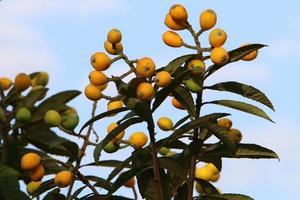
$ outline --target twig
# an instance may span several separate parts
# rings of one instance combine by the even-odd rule
[[[134,200],[138,200],[138,197],[137,192],[134,186],[132,188],[134,196]]]
[[[84,183],[96,194],[98,194],[98,193],[94,186],[92,186],[88,179],[86,179],[84,175],[82,175],[77,169],[77,175],[80,180]]]
[[[92,128],[92,132],[96,138],[96,140],[94,141],[98,142],[99,141],[99,137],[95,129],[94,128],[93,126]],[[91,144],[91,143],[92,142],[88,143]]]
[[[113,101],[117,100],[121,100],[123,98],[121,97],[123,96],[119,95],[113,97],[102,94],[102,98],[106,99],[107,100]]]
[[[112,64],[113,63],[123,58],[122,57],[121,55],[120,55],[116,57],[112,59],[111,60]]]
[[[190,49],[197,50],[198,49],[197,46],[194,46],[187,44],[183,42],[183,46]]]

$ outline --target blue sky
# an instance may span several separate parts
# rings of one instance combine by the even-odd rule
[[[208,1],[185,1],[91,0],[66,0],[56,1],[44,0],[40,1],[28,0],[2,0],[0,5],[0,75],[12,78],[20,72],[48,71],[51,78],[49,95],[62,90],[71,89],[83,90],[88,81],[88,74],[92,69],[89,63],[90,55],[97,51],[103,51],[103,43],[106,38],[106,33],[112,28],[119,28],[123,34],[123,45],[128,56],[133,59],[148,56],[152,57],[159,66],[163,66],[172,59],[182,54],[191,53],[188,49],[173,49],[164,45],[161,39],[162,34],[167,28],[163,25],[164,18],[170,6],[175,3],[183,3],[188,10],[190,23],[197,29],[199,28],[198,19],[200,12],[208,7],[214,9],[218,15],[218,22],[216,26],[226,30],[228,38],[224,48],[233,49],[243,43],[263,43],[270,46],[261,50],[257,59],[252,62],[238,62],[221,70],[208,80],[209,84],[219,81],[237,80],[254,86],[265,92],[275,106],[275,113],[262,106],[277,124],[273,124],[252,116],[220,107],[206,107],[203,112],[221,111],[232,112],[233,125],[244,133],[244,142],[261,144],[274,150],[279,154],[281,161],[271,160],[224,160],[224,165],[220,181],[216,184],[225,193],[235,192],[248,194],[256,199],[294,199],[299,198],[300,160],[296,154],[300,141],[300,126],[297,120],[299,113],[298,104],[300,97],[296,87],[298,79],[300,54],[298,48],[300,41],[300,15],[298,11],[300,5],[299,1],[280,1],[273,3],[266,1],[236,1],[230,0],[223,2],[214,0]],[[82,125],[89,117],[88,109],[93,104],[82,95],[71,104],[79,110]],[[245,100],[237,96],[225,93],[207,92],[205,100],[227,98]],[[109,69],[108,74],[121,73],[127,69],[125,64],[121,62],[115,64]],[[106,134],[106,127],[112,119],[108,119],[95,125],[101,138]],[[87,169],[86,173],[107,176],[107,169]],[[163,115],[171,108],[169,104],[165,102],[165,109],[160,109],[155,117]],[[106,110],[106,101],[99,102],[98,113]],[[122,158],[130,154],[129,150],[118,152],[115,157]],[[170,116],[174,121],[184,114],[181,110]],[[182,37],[188,42],[192,41],[187,32],[181,32]],[[117,193],[127,195],[132,195],[129,189],[121,189]],[[133,131],[145,129],[141,126],[128,129],[127,136]],[[203,34],[201,41],[203,45],[207,45],[207,34]],[[109,87],[106,93],[110,95],[114,94],[113,87]],[[165,133],[159,133],[157,137],[163,137]],[[84,161],[90,161],[93,157],[87,157]],[[109,157],[105,153],[103,159]]]

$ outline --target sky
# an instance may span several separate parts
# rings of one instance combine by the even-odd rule
[[[300,141],[300,125],[297,120],[299,113],[298,104],[300,96],[297,90],[297,83],[299,70],[300,18],[299,10],[300,2],[296,1],[279,1],[271,4],[267,1],[254,0],[250,1],[239,1],[229,0],[225,2],[214,0],[193,1],[189,0],[184,1],[98,0],[43,0],[39,1],[31,0],[1,0],[0,8],[0,76],[6,76],[13,79],[16,74],[22,72],[29,73],[37,71],[46,71],[50,74],[49,95],[63,90],[76,89],[82,91],[88,82],[88,75],[92,68],[89,63],[90,57],[95,52],[104,51],[103,46],[108,31],[113,28],[122,30],[124,51],[132,59],[148,56],[154,59],[158,67],[163,66],[176,57],[192,52],[186,48],[175,49],[168,47],[162,42],[161,34],[168,29],[163,23],[165,15],[173,3],[182,3],[189,12],[189,20],[195,29],[199,29],[198,17],[203,10],[209,8],[214,9],[219,17],[216,27],[224,29],[227,33],[228,37],[224,47],[229,50],[235,48],[244,43],[259,43],[268,44],[267,48],[260,50],[257,59],[252,62],[238,62],[230,65],[214,74],[208,81],[208,85],[218,82],[234,80],[249,84],[264,91],[274,104],[276,113],[260,105],[274,120],[275,124],[253,116],[233,110],[215,106],[208,106],[204,109],[204,113],[216,111],[232,112],[233,127],[242,130],[244,143],[256,143],[274,150],[280,157],[280,162],[276,160],[234,160],[224,159],[221,180],[215,184],[225,193],[240,193],[247,194],[256,199],[299,199],[300,159],[296,154]],[[89,119],[92,102],[81,95],[70,104],[78,109],[81,119],[80,126]],[[205,92],[205,100],[219,99],[223,98],[249,101],[238,96],[219,92]],[[95,125],[100,138],[105,137],[107,124],[118,117],[103,120]],[[110,74],[120,74],[128,69],[126,65],[119,61],[106,72]],[[107,176],[108,169],[94,168],[83,171],[88,174],[96,174],[103,177]],[[172,108],[167,101],[158,111],[154,119],[167,113]],[[130,155],[131,150],[123,150],[113,155],[120,159]],[[134,131],[144,130],[144,126],[139,125],[126,130],[126,138]],[[174,111],[170,117],[175,121],[185,114],[183,111]],[[100,101],[98,106],[97,114],[106,110],[106,101]],[[122,188],[116,194],[132,196],[131,190]],[[208,46],[208,34],[204,33],[201,39],[203,46]],[[190,43],[191,39],[188,33],[184,31],[180,33],[186,42]],[[85,157],[84,162],[92,161],[92,149],[88,149],[89,156]],[[111,95],[115,94],[113,86],[109,86],[105,93]],[[111,155],[103,154],[103,159],[109,159]],[[166,133],[158,133],[158,137],[164,137]]]

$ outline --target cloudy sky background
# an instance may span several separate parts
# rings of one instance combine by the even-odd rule
[[[218,22],[216,26],[222,28],[227,32],[228,38],[225,48],[232,49],[243,43],[263,43],[270,46],[261,50],[257,59],[252,62],[238,62],[219,71],[208,82],[235,80],[255,86],[265,92],[275,105],[276,113],[262,106],[277,124],[242,113],[219,107],[208,106],[203,112],[224,111],[233,113],[234,127],[238,128],[244,133],[244,142],[261,144],[274,150],[279,154],[281,161],[271,160],[224,160],[224,164],[221,179],[216,185],[224,192],[229,193],[233,192],[247,194],[257,199],[299,199],[300,160],[297,152],[300,142],[298,116],[300,114],[298,104],[300,97],[297,89],[299,69],[300,23],[300,15],[298,11],[300,4],[296,1],[280,1],[275,4],[256,0],[250,1],[226,1],[226,3],[214,0],[208,1],[147,1],[129,0],[125,1],[117,0],[40,0],[1,0],[0,5],[0,76],[7,76],[13,79],[17,73],[22,72],[47,71],[51,76],[49,96],[61,90],[74,89],[83,90],[88,81],[88,74],[92,69],[89,63],[90,55],[97,51],[103,51],[103,43],[106,38],[106,32],[115,27],[121,30],[123,34],[123,45],[128,56],[133,59],[148,56],[152,57],[159,67],[165,65],[172,59],[182,54],[191,53],[186,49],[173,49],[164,45],[161,39],[162,33],[167,29],[163,23],[165,15],[172,4],[177,3],[183,3],[189,12],[189,20],[195,28],[199,28],[198,19],[200,12],[208,7],[214,9],[218,15]],[[77,108],[81,118],[81,125],[89,118],[90,113],[87,108],[91,108],[92,104],[82,95],[71,103]],[[226,93],[206,92],[206,99],[231,98],[241,100],[246,100]],[[127,70],[127,66],[119,61],[108,70],[108,74],[119,74]],[[106,127],[112,118],[96,124],[97,131],[102,139],[106,133]],[[105,177],[108,173],[107,169],[86,169],[86,173]],[[156,117],[164,115],[167,109],[173,108],[166,102],[165,107],[159,110]],[[128,196],[132,196],[131,190],[122,188],[116,193]],[[130,154],[130,150],[123,150],[115,156],[122,159]],[[181,110],[170,116],[175,121],[185,114]],[[99,102],[98,113],[106,110],[106,102]],[[137,126],[128,130],[126,136],[133,131],[143,130],[143,126]],[[192,41],[187,32],[181,32],[187,42]],[[203,34],[201,41],[203,45],[207,45],[207,34]],[[114,94],[113,87],[109,87],[106,94]],[[85,162],[93,160],[91,156],[85,158]],[[157,137],[163,137],[165,133],[159,133]],[[103,154],[103,160],[111,155]]]

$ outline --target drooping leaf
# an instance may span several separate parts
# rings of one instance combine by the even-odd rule
[[[179,67],[187,61],[192,58],[196,56],[198,54],[189,54],[187,55],[181,56],[171,61],[164,69],[166,71],[167,71],[172,74],[172,73],[176,71],[178,67]]]
[[[34,90],[29,93],[28,94],[28,95],[23,98],[22,99],[22,100],[18,102],[15,108],[15,110],[17,110],[22,107],[30,108],[42,97],[47,94],[48,88],[40,88],[35,90]]]
[[[55,187],[57,186],[54,183],[54,179],[49,179],[51,180],[48,180],[44,182],[42,182],[42,183],[38,188],[38,189],[34,191],[33,196],[37,196],[47,191],[49,191]]]
[[[106,136],[96,147],[94,150],[94,157],[96,164],[97,162],[98,164],[101,153],[101,152],[105,145],[107,144],[115,137],[121,132],[130,126],[134,124],[136,124],[141,122],[143,121],[139,118],[130,118],[118,126],[114,129],[108,134]]]
[[[131,118],[135,116],[137,116],[135,112],[133,111],[131,111],[127,113],[123,118],[118,121],[117,120],[117,124],[119,124],[127,119]]]
[[[187,174],[184,168],[176,161],[170,158],[162,157],[160,159],[159,157],[159,162],[160,168],[164,168],[180,177],[183,181],[188,182],[187,175]]]
[[[19,173],[14,169],[6,165],[0,164],[0,177],[8,177],[13,176],[17,177],[17,176]]]
[[[175,194],[174,200],[181,200],[186,199],[188,192],[188,188],[187,184],[183,184],[180,188],[179,187]]]
[[[129,83],[128,82],[128,87],[126,97],[132,97],[136,98],[136,90],[137,88],[140,83],[148,81],[144,78],[140,77],[136,77],[136,78],[131,79]]]
[[[205,194],[219,194],[218,190],[209,182],[198,178],[195,178],[195,179],[201,186]]]
[[[0,176],[0,199],[17,200],[23,198],[24,200],[28,200],[28,196],[24,194],[24,193],[20,191],[20,187],[19,182],[17,176]],[[25,199],[24,198],[25,196]]]
[[[106,117],[111,116],[113,114],[114,114],[128,110],[128,108],[124,107],[120,108],[119,108],[104,112],[98,115],[97,115],[91,119],[86,122],[82,127],[79,132],[80,133],[82,132],[84,128],[85,128],[94,122]]]
[[[172,92],[172,93],[175,98],[181,103],[191,116],[195,117],[196,115],[195,106],[193,98],[191,94],[185,87],[179,86]]]
[[[75,191],[70,197],[70,199],[77,199],[77,196],[88,186],[85,185],[81,187],[76,190]]]
[[[178,76],[173,79],[168,86],[158,91],[155,95],[155,99],[152,106],[152,111],[153,113],[168,96],[171,92],[175,90],[175,88],[177,88],[186,76],[190,73],[189,70],[184,70],[186,71],[181,72]]]
[[[265,47],[267,45],[259,44],[250,44],[242,47],[240,47],[228,52],[229,56],[229,60],[224,64],[220,65],[217,65],[215,64],[211,66],[207,69],[207,74],[206,72],[205,78],[209,77],[209,76],[229,63],[233,62],[238,61],[246,55],[252,52],[261,48]]]
[[[188,115],[184,117],[177,122],[176,123],[174,126],[174,129],[181,125],[183,123],[190,118],[190,115]]]
[[[210,194],[206,195],[200,195],[199,199],[204,200],[254,200],[254,199],[248,196],[240,194]]]
[[[242,96],[253,100],[261,103],[274,110],[274,108],[270,100],[268,99],[264,93],[257,89],[249,85],[244,84],[242,83],[231,81],[227,82],[224,82],[216,84],[212,86],[206,87],[209,89],[221,91],[226,91],[241,95]]]
[[[104,200],[102,199],[109,200],[133,200],[133,199],[121,196],[115,195],[110,196],[106,195],[96,195],[90,196],[89,194],[89,197],[84,197],[79,199],[82,200]]]
[[[112,183],[108,181],[107,180],[100,177],[94,176],[93,176],[87,175],[89,176],[85,176],[87,180],[88,179],[90,181],[91,181],[95,182],[94,186],[96,187],[100,187],[106,190],[107,190],[107,191],[112,189]]]
[[[95,166],[110,167],[116,167],[123,163],[122,161],[116,160],[102,160],[98,162],[99,163],[94,162],[82,165],[85,166]],[[125,167],[129,168],[132,166],[129,164]]]
[[[261,117],[270,121],[273,122],[271,118],[261,109],[253,105],[246,103],[238,101],[230,100],[217,100],[208,102],[204,103],[206,104],[212,104],[221,105],[227,107],[229,107],[235,109],[251,114]]]
[[[44,200],[64,200],[67,198],[62,194],[60,193],[60,189],[58,188],[57,188],[53,190],[48,193],[47,194],[43,199]]]

